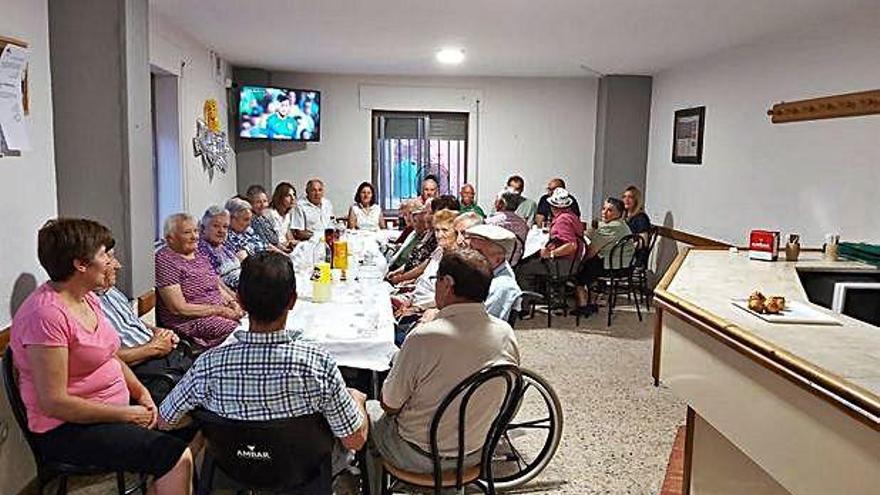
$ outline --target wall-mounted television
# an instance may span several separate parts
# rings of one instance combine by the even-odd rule
[[[240,87],[239,96],[238,134],[241,138],[273,140],[314,142],[320,141],[321,109],[320,91],[304,89],[291,89],[249,85]]]

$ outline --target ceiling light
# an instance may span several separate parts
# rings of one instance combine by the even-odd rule
[[[457,48],[444,48],[437,52],[436,57],[437,61],[443,64],[452,65],[456,65],[462,63],[465,57],[464,50]]]

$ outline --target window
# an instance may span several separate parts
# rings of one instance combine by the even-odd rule
[[[467,147],[468,113],[447,113],[395,112],[373,111],[373,183],[377,190],[379,203],[386,212],[392,212],[398,209],[401,201],[419,196],[422,179],[431,173],[438,178],[439,194],[458,194],[461,185],[467,181]]]

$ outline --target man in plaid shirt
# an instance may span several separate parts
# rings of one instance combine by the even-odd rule
[[[161,428],[176,428],[188,411],[201,407],[229,419],[260,421],[294,417],[321,412],[326,419],[331,430],[346,450],[360,450],[366,441],[368,425],[364,408],[365,396],[357,390],[347,389],[334,360],[326,351],[314,344],[300,339],[300,332],[285,329],[286,319],[296,300],[296,287],[294,270],[290,258],[275,252],[263,252],[247,257],[243,263],[238,290],[239,301],[250,316],[250,329],[235,332],[236,342],[212,349],[200,356],[160,406]],[[335,472],[346,466],[333,466]]]

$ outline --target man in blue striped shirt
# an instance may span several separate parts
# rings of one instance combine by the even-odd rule
[[[327,421],[333,434],[345,449],[358,450],[366,443],[368,423],[364,406],[366,397],[361,392],[347,389],[334,359],[327,351],[315,344],[301,339],[301,331],[285,329],[288,312],[293,308],[297,296],[294,268],[289,258],[279,253],[263,252],[247,257],[242,264],[238,293],[241,305],[249,314],[249,329],[235,332],[235,342],[209,350],[202,355],[160,406],[160,428],[174,428],[181,424],[185,414],[196,408],[203,408],[226,418],[255,421],[272,420],[321,413]],[[334,472],[338,472],[345,465],[334,465]]]
[[[117,273],[121,266],[111,249],[109,253],[112,258],[112,262],[105,276],[105,283],[103,287],[95,291],[100,301],[104,315],[119,335],[121,346],[116,355],[131,368],[149,390],[155,402],[160,402],[174,386],[166,380],[154,378],[159,374],[172,378],[175,382],[180,379],[192,363],[192,359],[178,348],[179,338],[172,330],[149,326],[135,314],[127,297],[116,287]]]

